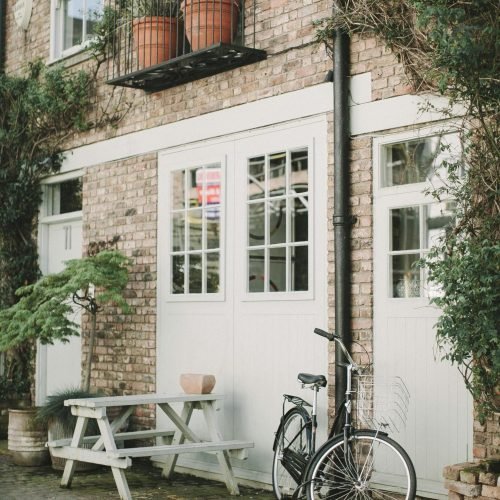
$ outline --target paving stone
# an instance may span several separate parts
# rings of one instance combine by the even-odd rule
[[[15,465],[8,451],[0,449],[0,499],[5,500],[102,500],[117,500],[119,497],[111,471],[104,467],[92,472],[77,472],[74,477],[71,490],[59,488],[62,472],[53,470],[50,466],[36,467],[24,467]],[[161,470],[152,466],[148,459],[141,460],[135,459],[132,467],[125,472],[133,500],[212,500],[228,498],[235,498],[249,500],[271,500],[275,496],[269,491],[239,486],[241,497],[232,497],[227,490],[225,484],[182,474],[176,474],[168,481],[161,477]]]

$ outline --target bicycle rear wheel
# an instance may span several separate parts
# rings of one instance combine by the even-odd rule
[[[307,499],[312,500],[348,500],[361,499],[384,500],[414,500],[416,492],[416,477],[413,465],[408,455],[400,445],[385,435],[372,431],[355,431],[348,441],[346,449],[343,436],[338,436],[328,441],[315,455],[308,470],[307,479]]]
[[[311,447],[311,421],[307,411],[299,407],[295,407],[286,414],[277,432],[274,447],[274,454],[272,472],[273,491],[277,499],[282,499],[291,498],[297,487],[300,483],[308,461],[311,454],[310,445]]]

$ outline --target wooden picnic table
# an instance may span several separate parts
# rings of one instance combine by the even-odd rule
[[[230,452],[237,452],[238,458],[246,458],[246,449],[254,446],[253,442],[233,440],[224,441],[218,428],[215,413],[215,403],[225,396],[218,394],[182,394],[178,395],[156,394],[144,394],[140,395],[71,399],[65,401],[65,406],[71,406],[71,413],[78,417],[72,438],[48,442],[54,456],[67,459],[60,486],[70,488],[77,461],[94,463],[111,467],[120,498],[125,499],[132,499],[124,471],[132,465],[132,458],[138,457],[167,456],[167,461],[163,469],[163,476],[167,478],[172,474],[179,454],[193,452],[215,452],[229,492],[233,495],[239,495],[238,485],[234,476],[230,461]],[[130,432],[118,432],[137,406],[156,404],[176,427],[176,431],[159,429]],[[210,441],[200,439],[189,426],[190,420],[194,410],[202,410]],[[151,446],[118,448],[117,443],[138,439],[157,438],[172,437],[171,444],[156,444]],[[89,419],[95,419],[101,435],[84,437]],[[122,413],[110,423],[107,416],[107,409],[113,407],[122,407]],[[183,403],[181,415],[171,406],[175,403]],[[84,448],[83,444],[91,444],[93,448]]]

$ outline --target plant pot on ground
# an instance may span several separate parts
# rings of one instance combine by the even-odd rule
[[[37,408],[28,408],[26,409],[9,409],[8,448],[12,454],[13,460],[16,465],[29,466],[40,466],[49,463],[49,453],[46,447],[47,426],[36,418],[37,412]]]
[[[71,408],[64,405],[64,401],[70,399],[76,399],[98,397],[98,393],[90,391],[85,391],[79,388],[67,388],[47,397],[46,404],[38,408],[36,420],[47,427],[48,431],[48,442],[61,439],[72,438],[75,427],[77,418],[71,414]],[[59,470],[63,470],[67,459],[56,457],[50,453],[53,469]],[[97,435],[99,432],[94,420],[90,418],[86,432],[86,436]],[[82,462],[77,462],[76,467],[77,471],[91,470],[96,469],[99,465]],[[88,448],[92,448],[92,444],[83,445]]]
[[[232,43],[234,37],[237,31],[240,10],[238,1],[233,0],[184,0],[181,5],[184,14],[185,30],[186,36],[190,44],[193,52],[222,42],[227,44]]]
[[[134,6],[134,10],[128,13],[133,18],[131,22],[134,47],[134,51],[137,55],[138,64],[142,68],[148,67],[165,61],[177,56],[178,34],[178,29],[180,21],[177,16],[178,11],[177,6],[177,2],[173,0],[139,0]]]

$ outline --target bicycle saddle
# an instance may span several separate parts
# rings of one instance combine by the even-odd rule
[[[320,387],[326,387],[327,383],[325,376],[321,375],[316,375],[305,373],[299,373],[298,376],[298,380],[304,384],[314,384],[319,386]]]

